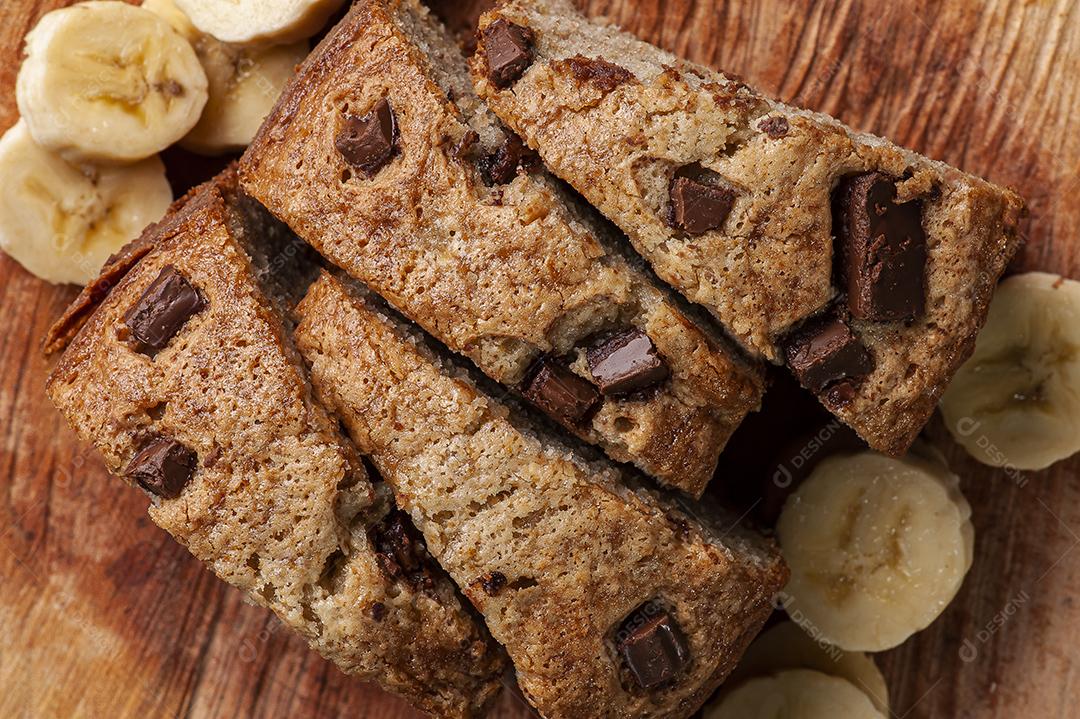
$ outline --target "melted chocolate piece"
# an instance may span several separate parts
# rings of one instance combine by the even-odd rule
[[[481,32],[488,65],[488,75],[493,84],[500,89],[504,89],[516,82],[535,59],[533,44],[536,36],[531,29],[510,22],[500,18]]]
[[[678,174],[672,179],[669,190],[670,198],[671,225],[692,235],[698,235],[722,227],[734,204],[736,194],[731,190],[704,182],[700,179],[682,174]]]
[[[690,652],[685,638],[677,622],[668,612],[654,605],[646,604],[631,614],[618,633],[617,648],[631,674],[642,689],[652,689],[672,681],[690,661]]]
[[[588,58],[579,54],[564,61],[565,65],[579,82],[589,83],[606,93],[610,92],[619,86],[636,78],[629,70],[602,58]]]
[[[144,489],[159,497],[170,499],[176,498],[192,478],[197,462],[197,454],[173,439],[165,438],[158,438],[152,441],[135,456],[128,465],[125,474]]]
[[[669,371],[648,335],[636,328],[632,328],[608,337],[599,344],[589,348],[586,354],[589,369],[600,391],[606,395],[626,394],[657,384],[668,377]]]
[[[519,167],[527,169],[536,161],[536,156],[530,149],[526,147],[518,136],[514,134],[508,134],[497,150],[492,154],[482,158],[477,164],[486,184],[490,186],[494,185],[507,184],[516,177]]]
[[[601,395],[590,383],[578,376],[549,357],[539,360],[538,366],[522,389],[524,397],[554,418],[567,426],[573,427],[581,424],[601,402]]]
[[[415,530],[402,512],[395,509],[378,524],[369,529],[368,533],[382,571],[390,581],[407,583],[414,591],[433,590],[435,585],[434,574],[430,565],[432,561]]]
[[[926,239],[922,224],[921,202],[916,200],[896,205],[896,186],[894,181],[882,173],[873,172],[846,179],[837,190],[834,208],[842,271],[851,315],[859,320],[892,321],[918,318],[925,311],[925,267],[927,259]]]
[[[191,317],[206,307],[207,303],[196,289],[173,266],[166,266],[140,297],[133,307],[124,315],[123,322],[129,329],[137,351],[152,356],[166,346]]]
[[[812,320],[794,333],[784,344],[788,364],[802,385],[813,392],[819,394],[828,390],[839,401],[851,401],[855,386],[873,370],[874,363],[866,348],[841,318],[830,315]]]
[[[395,115],[388,100],[384,98],[378,102],[372,110],[363,116],[348,116],[345,121],[345,126],[335,140],[335,147],[348,163],[358,168],[371,177],[389,162],[394,153],[398,136],[398,129]]]

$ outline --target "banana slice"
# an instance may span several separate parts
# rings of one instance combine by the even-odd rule
[[[876,709],[866,695],[848,681],[812,670],[799,669],[780,672],[772,676],[753,679],[725,694],[714,704],[704,710],[704,719],[884,719],[885,715]]]
[[[19,121],[0,140],[0,247],[33,274],[50,282],[84,284],[95,277],[107,258],[129,241],[138,237],[145,226],[162,217],[173,199],[162,162],[156,157],[129,166],[81,169],[37,145],[32,138],[24,121]]]
[[[810,669],[846,680],[866,694],[875,708],[883,715],[889,714],[887,683],[871,657],[861,652],[846,652],[812,637],[797,624],[789,621],[778,624],[764,632],[751,644],[735,669],[726,681],[726,686],[736,686],[750,679],[792,669]]]
[[[19,110],[35,140],[46,149],[55,151],[71,162],[128,163],[151,157],[183,137],[195,126],[207,101],[207,78],[190,44],[156,14],[120,1],[86,2],[46,14],[26,38],[26,57],[19,72],[16,89]]]
[[[879,651],[894,647],[931,623],[955,596],[972,561],[974,539],[970,507],[958,489],[958,478],[942,466],[913,455],[898,460],[867,452],[855,455],[831,457],[823,461],[785,505],[777,526],[782,552],[791,569],[791,579],[784,591],[785,607],[792,618],[815,636],[847,651]]]
[[[142,7],[159,15],[191,43],[206,73],[209,84],[209,98],[198,124],[179,142],[183,147],[199,154],[214,155],[240,151],[250,143],[266,116],[270,112],[296,67],[308,55],[308,43],[304,41],[288,45],[264,47],[242,47],[227,44],[199,31],[172,0],[144,0]]]
[[[287,44],[308,38],[320,30],[343,4],[343,0],[177,0],[178,7],[188,16],[198,29],[221,41],[234,44]]]
[[[991,304],[987,321],[977,340],[973,356],[959,370],[941,400],[942,413],[953,437],[976,459],[991,466],[1031,470],[1043,469],[1080,451],[1080,282],[1045,273],[1034,272],[1010,277],[1000,285]]]

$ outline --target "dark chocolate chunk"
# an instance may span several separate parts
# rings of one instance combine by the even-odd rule
[[[707,183],[697,178],[677,173],[672,180],[669,189],[670,199],[671,221],[676,228],[693,235],[697,235],[722,227],[734,204],[735,194],[732,190]]]
[[[128,465],[125,474],[144,489],[162,498],[171,499],[178,497],[193,476],[197,462],[197,454],[173,439],[165,438],[157,438],[152,441],[135,456]]]
[[[388,612],[386,605],[380,602],[374,602],[371,606],[371,614],[374,621],[381,622],[386,616]]]
[[[524,396],[550,416],[571,427],[576,426],[583,422],[601,402],[601,395],[590,383],[578,376],[548,356],[540,360],[536,368],[522,390]]]
[[[378,524],[368,530],[369,538],[376,553],[376,557],[384,574],[390,581],[407,583],[414,591],[431,590],[435,587],[435,577],[431,559],[412,525],[401,511],[395,509]]]
[[[500,19],[491,24],[481,32],[488,65],[488,77],[498,89],[505,89],[514,83],[534,61],[534,46],[535,34],[531,29]]]
[[[646,604],[633,613],[624,624],[617,636],[617,648],[627,667],[641,688],[651,689],[669,682],[690,662],[690,652],[685,638],[677,622],[668,612],[652,604]]]
[[[648,335],[634,327],[610,336],[587,350],[586,357],[591,374],[601,392],[606,395],[616,395],[630,393],[661,382],[669,376],[669,370]]]
[[[489,596],[495,596],[507,585],[507,578],[503,573],[495,571],[487,574],[479,579],[479,583],[484,592]]]
[[[872,371],[874,366],[872,358],[866,348],[843,320],[833,315],[828,315],[823,318],[812,320],[794,333],[784,342],[788,365],[805,388],[819,394],[835,385],[850,384],[849,389],[838,389],[838,399],[851,394],[854,387]]]
[[[778,139],[783,137],[789,132],[790,128],[789,122],[785,117],[779,116],[772,116],[764,119],[758,125],[758,129],[773,139]]]
[[[508,134],[503,142],[495,152],[481,159],[477,164],[486,184],[491,185],[507,184],[515,178],[519,168],[528,169],[536,160],[536,156],[530,149],[526,147],[518,136],[513,134]]]
[[[896,183],[883,173],[872,172],[847,179],[838,188],[834,205],[842,277],[846,288],[850,313],[855,318],[876,321],[892,321],[917,318],[925,311],[925,267],[927,258],[926,239],[922,224],[922,208],[919,200],[896,204]]]
[[[206,307],[207,303],[198,291],[173,266],[166,266],[122,319],[129,330],[138,352],[151,355],[164,348],[181,329],[191,317]]]
[[[377,103],[373,109],[363,116],[347,116],[344,127],[335,140],[335,147],[348,163],[360,169],[370,177],[374,175],[389,162],[394,153],[398,137],[398,129],[394,112],[388,100],[384,98]]]

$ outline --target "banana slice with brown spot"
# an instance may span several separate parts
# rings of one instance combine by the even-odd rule
[[[956,441],[979,461],[992,466],[1032,470],[1043,469],[1080,451],[1080,282],[1041,272],[1033,272],[1009,277],[998,288],[972,357],[960,369],[942,398],[941,409],[948,427]]]
[[[146,225],[161,218],[173,200],[162,162],[156,157],[122,167],[77,167],[37,145],[21,120],[0,140],[0,247],[33,274],[50,282],[84,284],[95,277],[107,258],[139,235]]]
[[[37,143],[75,163],[131,163],[151,157],[185,136],[197,124],[208,97],[208,80],[190,44],[157,15],[141,8],[114,1],[84,2],[46,14],[26,38],[26,56],[18,76],[16,90],[19,111]]]

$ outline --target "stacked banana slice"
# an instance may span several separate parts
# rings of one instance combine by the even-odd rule
[[[960,492],[958,478],[948,470],[940,453],[922,444],[901,460],[870,452],[830,457],[821,462],[785,504],[776,529],[792,577],[779,598],[793,622],[778,625],[756,640],[706,714],[707,719],[761,716],[776,719],[825,719],[840,716],[862,719],[880,719],[889,715],[886,682],[871,658],[865,654],[895,647],[936,619],[957,593],[973,559],[974,534],[970,507]]]
[[[200,31],[172,0],[144,0],[142,7],[155,13],[168,22],[193,48],[207,76],[209,88],[208,101],[197,123],[179,142],[185,148],[201,154],[219,154],[241,150],[249,144],[298,64],[303,61],[309,50],[308,42],[304,40],[286,45],[246,46],[227,44],[208,34]],[[193,3],[193,5],[235,8],[235,4],[216,2]]]
[[[956,440],[979,461],[992,466],[1028,470],[1043,469],[1080,451],[1080,282],[1045,273],[1033,272],[1009,277],[999,287],[992,302],[985,327],[979,335],[973,357],[957,372],[940,405],[947,425]]]
[[[831,457],[823,461],[784,506],[777,528],[782,551],[791,568],[786,608],[790,615],[826,642],[848,651],[882,651],[896,646],[931,623],[954,598],[972,562],[974,539],[970,506],[959,491],[959,479],[941,463],[913,453],[899,460],[867,452],[855,455]]]
[[[866,695],[875,709],[883,716],[889,715],[888,689],[884,677],[871,656],[861,652],[846,652],[819,639],[814,639],[795,622],[787,621],[776,625],[761,634],[751,645],[726,683],[727,687],[736,687],[755,678],[773,675],[782,680],[792,670],[810,670],[839,678],[855,686]]]
[[[237,44],[285,44],[308,38],[324,26],[333,14],[345,4],[343,0],[178,0],[179,6],[200,30],[222,41]]]
[[[173,198],[158,153],[176,143],[198,153],[218,154],[242,150],[251,140],[309,47],[305,38],[316,31],[341,2],[290,0],[252,10],[253,3],[185,2],[192,12],[207,13],[235,29],[225,35],[237,42],[291,42],[285,45],[233,46],[199,30],[171,0],[147,0],[142,8],[112,0],[93,0],[48,13],[26,37],[26,55],[15,86],[21,119],[0,141],[0,247],[32,273],[51,282],[83,284],[95,276],[104,260],[164,214]],[[254,29],[249,21],[253,13],[261,18],[257,32],[236,34],[235,27]]]

